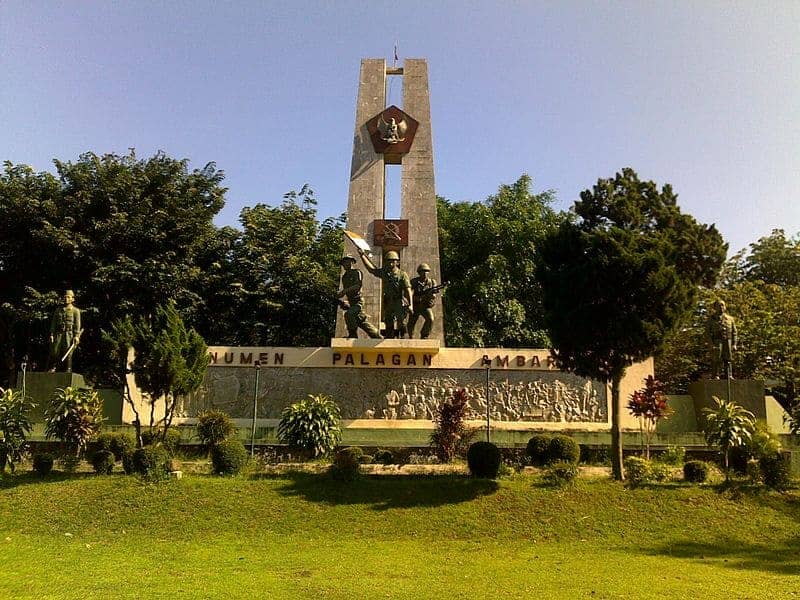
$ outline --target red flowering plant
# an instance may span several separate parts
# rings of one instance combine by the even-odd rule
[[[665,385],[650,375],[644,381],[646,386],[632,394],[628,403],[628,409],[631,414],[639,418],[641,436],[645,452],[645,458],[649,460],[650,456],[650,444],[659,420],[667,417],[674,412],[667,404],[667,397],[664,391]]]

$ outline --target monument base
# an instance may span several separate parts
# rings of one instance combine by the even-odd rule
[[[54,392],[60,388],[72,387],[83,388],[87,387],[82,374],[71,372],[26,372],[25,377],[25,393],[36,405],[30,415],[31,420],[35,422],[43,422],[44,412],[49,406]],[[17,378],[18,389],[22,389],[23,376],[20,371]]]

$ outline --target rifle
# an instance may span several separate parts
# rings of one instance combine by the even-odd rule
[[[419,292],[419,296],[431,295],[440,291],[446,288],[449,284],[449,282],[444,282],[423,291]]]
[[[339,308],[340,308],[345,311],[349,310],[350,309],[350,305],[346,302],[344,301],[340,298],[336,298],[336,302]]]

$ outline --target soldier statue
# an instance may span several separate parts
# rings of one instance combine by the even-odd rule
[[[413,310],[408,323],[408,330],[409,338],[413,338],[415,325],[420,317],[424,318],[420,334],[421,339],[428,339],[433,325],[434,319],[433,308],[435,304],[435,298],[438,292],[436,281],[429,276],[431,269],[427,263],[421,263],[417,269],[418,277],[411,279],[411,285],[413,296]]]
[[[73,355],[82,335],[81,320],[81,311],[73,305],[75,297],[73,290],[66,290],[63,297],[64,306],[54,312],[51,323],[50,340],[50,356],[51,372],[60,371],[71,372]]]
[[[733,352],[737,350],[737,330],[733,317],[726,312],[726,305],[724,301],[719,300],[714,303],[714,310],[707,321],[707,333],[712,349],[711,363],[712,367],[712,377],[718,379],[722,376],[726,379],[732,379],[731,366]]]
[[[337,293],[338,298],[346,297],[347,302],[340,302],[341,306],[345,311],[344,316],[349,338],[358,338],[357,331],[360,327],[372,339],[383,339],[376,327],[368,321],[368,316],[363,312],[362,279],[362,273],[354,267],[356,259],[348,254],[339,261],[343,271],[341,278],[341,290]]]
[[[382,280],[382,319],[385,325],[387,338],[403,338],[406,333],[405,319],[412,306],[411,287],[408,275],[399,268],[400,259],[396,251],[388,251],[384,257],[385,266],[377,268],[367,256],[363,249],[358,249],[362,261],[369,272]]]

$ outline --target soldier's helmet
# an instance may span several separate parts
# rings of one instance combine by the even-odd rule
[[[385,258],[386,261],[393,260],[400,260],[399,255],[396,251],[390,251],[386,253]]]
[[[354,264],[357,262],[355,258],[351,255],[347,254],[349,255],[344,255],[340,260],[339,265],[343,264],[346,262],[351,262]]]
[[[425,271],[430,272],[431,268],[428,264],[424,263],[423,263],[418,266],[417,271],[420,274]]]

